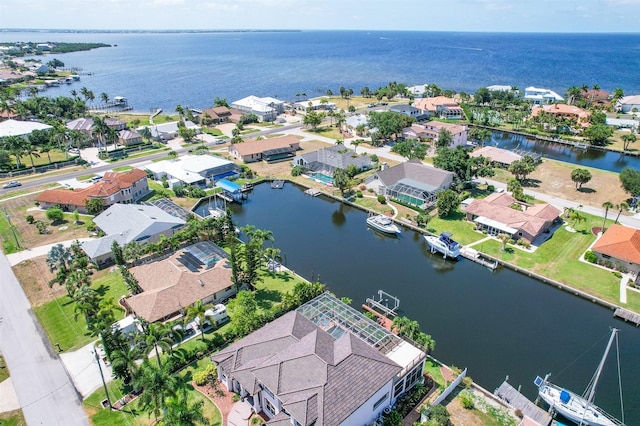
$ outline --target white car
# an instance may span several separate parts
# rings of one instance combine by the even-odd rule
[[[14,181],[7,182],[9,183],[4,184],[2,188],[5,189],[21,186],[21,183],[18,181],[12,180]]]
[[[67,151],[71,154],[79,154],[80,152],[78,148],[71,148]]]

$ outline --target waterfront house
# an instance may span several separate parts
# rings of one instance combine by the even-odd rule
[[[277,115],[284,112],[284,101],[282,101],[272,97],[265,97],[249,96],[236,101],[231,104],[232,107],[238,110],[243,114],[252,114],[257,116],[260,121],[274,121],[277,117]]]
[[[152,137],[155,141],[160,142],[166,143],[168,141],[179,137],[179,121],[160,124],[155,124],[151,126],[147,126],[151,133]],[[201,134],[201,127],[194,123],[190,121],[185,121],[184,124],[187,129],[193,129],[197,134]]]
[[[45,130],[52,129],[52,126],[46,124],[33,121],[23,121],[11,119],[7,119],[7,120],[0,122],[0,138],[12,136],[18,136],[22,137],[27,138],[29,134],[35,130]]]
[[[543,234],[550,231],[554,223],[559,220],[560,210],[549,204],[529,204],[517,201],[510,193],[503,192],[492,194],[483,199],[476,199],[467,206],[466,211],[467,220],[474,222],[477,229],[485,230],[490,235],[506,234],[515,240],[522,238],[528,241],[532,242]]]
[[[422,114],[426,114],[430,117],[434,117],[442,119],[456,120],[464,118],[464,112],[458,103],[454,99],[443,96],[438,96],[436,97],[422,98],[417,100],[414,104],[415,107],[421,110]]]
[[[512,151],[491,146],[484,146],[476,149],[470,153],[470,157],[484,157],[490,160],[494,167],[508,168],[510,164],[516,161],[522,160],[523,156]]]
[[[395,105],[392,105],[389,109],[390,112],[392,112],[408,116],[414,118],[417,122],[428,120],[430,115],[428,113],[424,113],[420,108],[406,104],[399,104]]]
[[[327,426],[371,424],[403,394],[421,380],[426,356],[422,350],[385,329],[359,312],[327,293],[276,319],[254,332],[214,354],[211,358],[217,367],[218,377],[226,389],[237,393],[257,413],[264,415],[270,425],[283,425]]]
[[[634,95],[630,96],[626,96],[618,100],[616,104],[616,111],[629,114],[630,113],[637,114],[640,110],[640,95]]]
[[[217,107],[214,107],[203,110],[201,115],[199,116],[200,124],[207,125],[216,125],[224,123],[236,123],[240,120],[242,113],[238,110],[234,108],[229,108],[225,106],[221,106]]]
[[[130,171],[121,173],[111,172],[106,172],[101,180],[85,188],[75,189],[71,190],[65,189],[56,189],[46,190],[37,195],[35,200],[45,209],[57,205],[65,211],[72,211],[76,209],[81,213],[86,213],[86,202],[91,199],[99,198],[104,201],[104,206],[107,207],[117,203],[133,203],[145,196],[149,193],[147,178],[147,174],[143,171],[139,169],[134,169]]]
[[[129,146],[135,145],[143,143],[143,139],[141,135],[137,131],[133,130],[126,129],[122,130],[118,133],[118,142],[120,145]]]
[[[367,155],[359,155],[354,151],[341,144],[337,144],[319,150],[298,155],[292,161],[293,166],[302,166],[305,170],[320,173],[331,177],[336,169],[341,169],[345,170],[352,165],[361,171],[371,168],[371,158]]]
[[[314,100],[296,102],[294,105],[295,109],[300,111],[315,110],[327,111],[336,109],[336,104],[332,102],[328,102],[323,103],[320,99],[312,99]]]
[[[525,89],[523,99],[531,101],[535,105],[543,105],[561,102],[565,99],[553,91],[548,89],[533,87],[535,86],[530,86]]]
[[[122,204],[118,203],[113,205],[94,218],[95,225],[106,234],[103,237],[82,242],[81,246],[89,258],[100,267],[112,264],[114,260],[112,250],[112,242],[117,242],[121,247],[133,241],[137,242],[143,246],[149,243],[158,242],[162,236],[169,237],[174,234],[187,223],[183,219],[170,215],[158,207],[138,204]]]
[[[456,174],[435,167],[423,164],[419,159],[413,159],[389,168],[383,168],[365,180],[365,185],[376,193],[386,196],[423,209],[433,206],[437,199],[438,193],[451,187]]]
[[[343,132],[347,132],[352,133],[358,136],[365,136],[368,132],[368,123],[369,119],[368,115],[360,114],[356,114],[347,117],[344,123],[342,128]]]
[[[214,181],[229,177],[236,177],[239,173],[239,167],[233,162],[220,157],[208,154],[202,155],[187,155],[171,160],[165,160],[150,164],[146,167],[152,174],[154,180],[161,180],[164,176],[169,182],[172,188],[175,184],[205,186],[207,181]]]
[[[609,107],[611,105],[609,92],[601,89],[595,89],[591,88],[593,89],[582,90],[582,96],[586,101],[588,105],[593,106]]]
[[[423,124],[416,123],[402,130],[402,138],[417,139],[424,141],[433,141],[437,139],[442,131],[444,129],[448,130],[452,137],[452,141],[449,147],[465,146],[467,143],[467,136],[468,134],[466,126],[436,121],[430,121]]]
[[[199,301],[205,304],[213,303],[218,304],[237,294],[238,289],[233,283],[231,277],[231,268],[228,262],[226,252],[210,241],[202,241],[181,250],[165,259],[143,264],[129,269],[138,282],[142,292],[122,300],[122,303],[128,311],[149,322],[163,321],[179,319],[187,307]]]
[[[554,103],[556,104],[541,105],[533,107],[531,113],[532,118],[538,117],[542,112],[553,116],[575,122],[579,126],[583,128],[588,127],[590,124],[591,113],[583,109],[573,105],[562,104]]]
[[[260,161],[264,161],[269,163],[288,160],[294,157],[294,153],[300,149],[300,142],[297,136],[291,135],[284,136],[267,139],[257,139],[247,140],[241,143],[231,145],[228,150],[231,156],[246,163]]]
[[[600,263],[604,263],[619,270],[624,270],[632,273],[636,280],[640,269],[640,230],[633,228],[623,226],[619,224],[612,224],[596,242],[592,247],[592,251],[596,254]]]

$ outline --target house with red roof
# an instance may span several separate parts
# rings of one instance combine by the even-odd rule
[[[597,255],[599,260],[603,263],[610,262],[613,267],[620,270],[626,270],[633,273],[637,276],[640,271],[640,230],[616,224],[610,226],[602,236],[596,242],[592,247],[592,251]]]
[[[508,234],[514,241],[522,238],[532,242],[546,232],[550,232],[553,225],[559,218],[561,211],[550,204],[530,204],[519,202],[511,194],[505,192],[492,194],[483,199],[473,200],[466,208],[467,220],[475,222],[477,228],[485,230],[491,235],[496,235],[502,233]]]
[[[415,101],[414,106],[422,111],[423,114],[427,114],[431,117],[435,117],[443,119],[448,119],[455,120],[464,118],[464,113],[458,102],[451,98],[443,96],[438,96],[436,97],[422,98]]]
[[[532,107],[531,117],[535,118],[543,112],[556,117],[574,121],[578,125],[584,128],[589,126],[591,114],[590,112],[576,106],[564,104],[556,104],[545,105]]]
[[[126,204],[135,202],[149,193],[149,189],[147,179],[147,173],[137,168],[130,171],[121,173],[111,172],[106,172],[101,180],[85,188],[69,190],[67,189],[57,189],[45,190],[36,197],[36,201],[45,209],[57,205],[65,211],[72,211],[77,209],[79,213],[86,213],[86,204],[89,200],[97,198],[103,199],[105,208],[117,203],[122,203]]]
[[[300,141],[298,137],[294,135],[287,135],[283,136],[266,139],[257,139],[249,140],[231,145],[228,150],[231,156],[246,163],[258,161],[264,161],[268,163],[290,160],[295,156],[295,152],[300,149]]]

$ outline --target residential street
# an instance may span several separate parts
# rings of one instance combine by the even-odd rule
[[[49,345],[48,339],[38,323],[29,303],[4,254],[0,254],[0,275],[2,279],[0,286],[0,348],[11,371],[12,382],[25,418],[28,425],[62,425],[67,426],[88,425],[88,421],[77,393],[58,356]]]

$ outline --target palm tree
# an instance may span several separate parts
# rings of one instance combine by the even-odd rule
[[[190,322],[195,319],[197,319],[201,334],[202,339],[204,342],[205,338],[204,327],[206,322],[213,324],[206,314],[207,310],[213,308],[213,305],[209,304],[203,304],[201,300],[198,300],[197,302],[190,306],[186,308],[184,323],[186,324]]]
[[[51,248],[48,254],[46,259],[46,263],[49,268],[51,272],[56,269],[68,268],[72,260],[71,253],[71,249],[62,245],[63,244],[57,244]]]
[[[136,376],[138,369],[137,361],[140,354],[138,350],[135,347],[130,350],[121,350],[119,349],[111,353],[109,358],[112,365],[113,371],[116,378],[121,378],[127,383]]]
[[[500,233],[497,237],[501,242],[502,243],[500,251],[504,252],[506,249],[506,245],[511,238],[508,234],[504,233]]]
[[[176,376],[171,374],[166,366],[156,366],[147,359],[145,359],[142,364],[133,381],[134,385],[134,389],[141,390],[140,403],[142,408],[146,411],[154,415],[157,420],[166,404],[166,399],[175,395],[178,384],[178,380]]]
[[[623,210],[627,210],[629,207],[628,203],[627,203],[624,201],[614,207],[619,210],[614,223],[616,223],[617,225],[620,216]]]
[[[142,246],[138,241],[132,241],[128,243],[123,247],[123,255],[126,262],[134,262],[138,260],[143,256],[144,250]]]
[[[569,219],[573,221],[571,228],[575,230],[575,227],[578,223],[587,221],[586,220],[586,218],[583,214],[576,210],[573,210],[571,214]]]
[[[73,299],[75,303],[75,309],[76,315],[82,312],[88,325],[91,321],[91,319],[99,310],[100,300],[100,296],[94,289],[87,285],[84,285],[77,289],[73,294]]]
[[[106,148],[105,137],[107,133],[109,128],[102,117],[94,116],[93,121],[92,133],[98,142],[99,151],[103,145]]]
[[[158,366],[162,366],[161,357],[160,359],[159,349],[161,349],[165,352],[170,353],[172,349],[173,340],[171,336],[171,330],[166,326],[160,323],[153,323],[141,322],[143,332],[138,337],[138,342],[145,355],[148,356],[151,352],[155,350]]]
[[[265,249],[265,256],[267,257],[270,268],[274,273],[276,269],[276,262],[280,262],[282,258],[280,254],[281,250],[277,248],[271,247],[269,247]]]
[[[203,415],[202,408],[205,402],[200,400],[191,404],[189,403],[186,389],[183,387],[178,395],[166,398],[164,415],[161,420],[161,424],[169,426],[185,426],[210,425],[209,420]]]
[[[403,330],[408,324],[410,320],[407,317],[403,316],[398,316],[394,317],[392,325],[391,330],[397,332],[395,333],[400,334],[404,331]]]
[[[614,207],[614,205],[612,202],[608,201],[607,201],[602,204],[603,209],[604,207],[605,209],[605,213],[603,222],[602,231],[604,233],[606,229],[605,230],[606,221],[609,209]]]
[[[19,136],[9,136],[2,139],[2,148],[11,153],[15,157],[16,161],[16,169],[19,169],[21,167],[20,158],[23,154],[25,152],[28,141],[23,138]]]
[[[108,104],[109,99],[109,95],[107,93],[103,92],[100,96],[101,99],[104,104]]]

